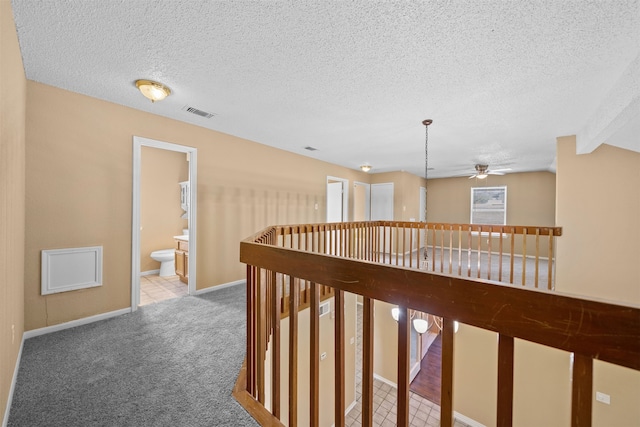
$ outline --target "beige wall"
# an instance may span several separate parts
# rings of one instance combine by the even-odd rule
[[[173,236],[182,235],[182,229],[188,227],[188,221],[181,218],[183,211],[180,204],[180,193],[181,189],[178,183],[188,180],[188,164],[185,153],[176,152],[149,147],[142,147],[141,166],[141,195],[140,272],[160,269],[160,263],[150,258],[151,252],[175,247]]]
[[[555,226],[556,181],[556,175],[549,172],[531,172],[529,173],[513,173],[502,176],[492,175],[485,180],[471,180],[466,177],[434,179],[428,181],[428,193],[427,206],[429,222],[463,223],[470,223],[470,193],[472,187],[507,186],[507,224],[520,225]]]
[[[558,266],[556,276],[556,286],[558,291],[605,299],[638,306],[640,302],[640,245],[640,153],[603,145],[590,154],[576,155],[575,146],[575,137],[558,138],[557,222],[564,226],[563,236],[558,243]],[[617,426],[640,425],[640,407],[637,400],[640,395],[640,372],[614,366],[596,361],[594,368],[594,390],[611,395],[611,406],[593,401],[594,426]]]
[[[0,0],[0,423],[7,414],[8,409],[7,404],[14,371],[17,367],[17,361],[24,329],[24,242],[25,222],[24,218],[25,206],[25,117],[26,83],[10,1]]]
[[[367,182],[368,174],[319,161],[231,136],[34,82],[27,81],[27,147],[25,283],[25,328],[29,330],[123,308],[130,306],[131,248],[132,147],[133,135],[194,147],[198,149],[198,289],[243,279],[245,271],[239,260],[239,241],[267,225],[325,221],[326,175]],[[104,265],[103,286],[90,289],[40,296],[39,251],[46,249],[90,246],[102,245],[104,249]]]
[[[334,332],[335,328],[334,305],[335,300],[330,298],[331,314],[320,318],[320,326],[319,352],[327,354],[326,359],[320,361],[319,376],[320,383],[319,416],[319,426],[329,427],[334,425],[334,401],[335,355]],[[299,313],[298,322],[299,337],[298,346],[298,363],[297,367],[298,377],[297,387],[298,399],[298,425],[304,426],[309,425],[310,409],[310,346],[309,342],[310,310],[306,309]],[[345,410],[356,400],[356,325],[356,294],[345,293]],[[282,319],[280,328],[281,334],[281,417],[285,425],[289,425],[288,419],[289,373],[289,345],[288,341],[289,331],[289,317]],[[268,354],[265,366],[270,367],[270,354]],[[267,408],[271,407],[270,396],[267,396]],[[269,384],[264,389],[269,393]],[[268,376],[271,368],[267,368]]]

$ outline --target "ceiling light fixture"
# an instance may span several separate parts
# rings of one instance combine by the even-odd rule
[[[162,100],[168,96],[172,93],[170,89],[166,86],[160,83],[150,80],[140,79],[135,82],[136,86],[145,97],[151,100],[152,103]]]
[[[360,166],[360,169],[365,172],[369,172],[371,170],[371,166],[369,165],[364,165]]]

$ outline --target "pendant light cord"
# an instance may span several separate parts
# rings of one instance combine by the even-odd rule
[[[425,127],[425,191],[424,211],[425,233],[425,237],[424,242],[425,246],[424,251],[424,266],[426,270],[428,266],[427,240],[428,238],[427,205],[427,191],[428,186],[427,182],[428,178],[428,127],[432,124],[433,120],[429,119],[425,119],[422,123]]]

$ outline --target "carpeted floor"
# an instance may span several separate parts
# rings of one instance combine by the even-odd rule
[[[145,306],[130,314],[26,340],[24,346],[8,426],[258,426],[230,394],[245,356],[245,288],[241,285],[205,293],[199,297],[189,296]]]

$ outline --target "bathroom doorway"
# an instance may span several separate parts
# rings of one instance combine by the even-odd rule
[[[189,294],[195,294],[196,286],[196,245],[197,233],[196,229],[197,177],[197,149],[190,147],[133,136],[133,185],[132,228],[132,265],[131,306],[134,311],[142,303],[157,299],[163,299],[163,295],[169,298]],[[165,173],[153,174],[154,166],[151,162],[162,162],[166,169]],[[160,259],[169,259],[177,248],[175,254],[180,256],[177,264],[160,262]],[[170,268],[176,275],[165,276]],[[162,211],[161,215],[148,210]],[[150,297],[150,291],[156,292],[154,297]],[[168,248],[167,255],[161,251]],[[150,274],[142,277],[141,272]],[[141,290],[145,293],[141,297]]]

